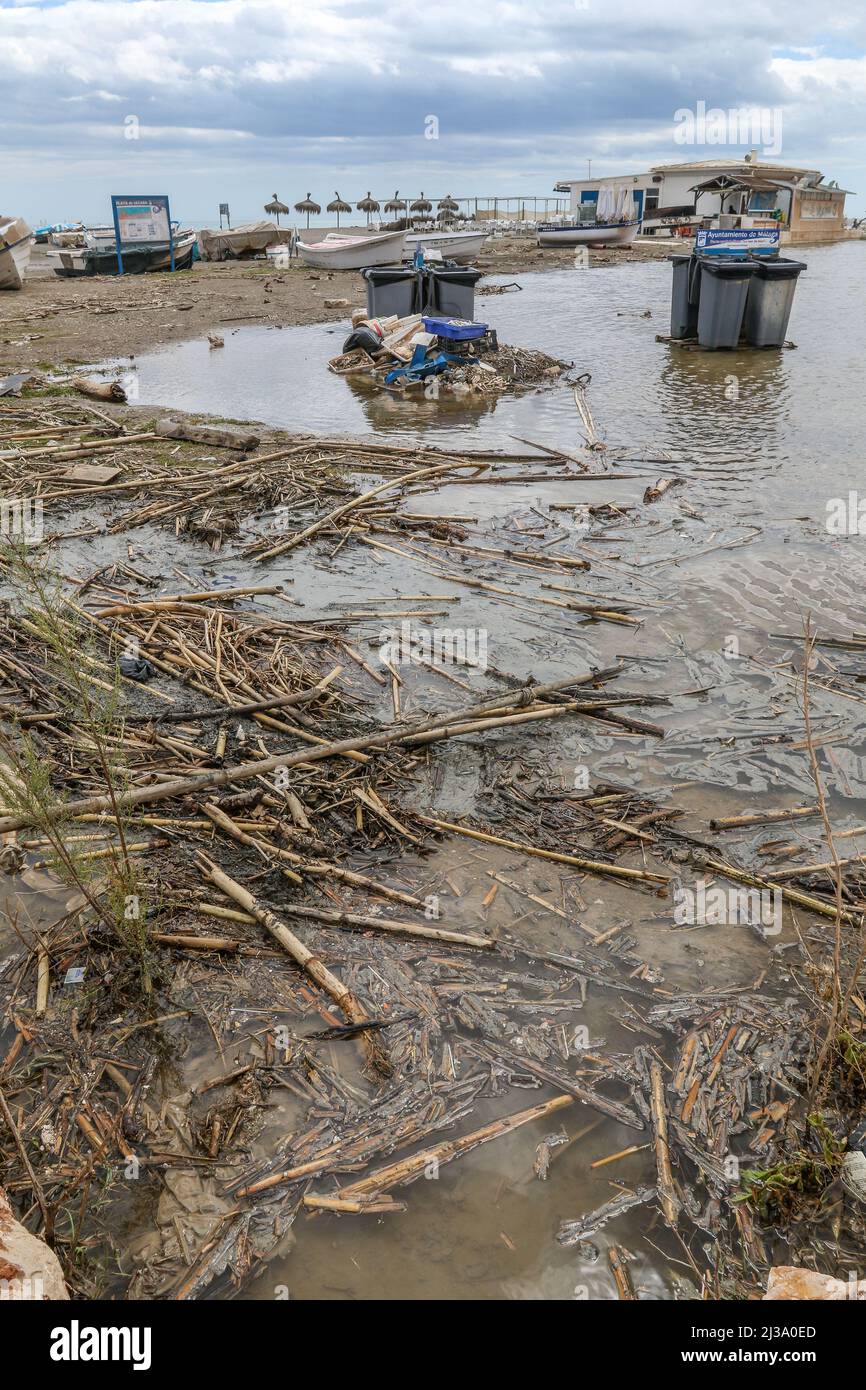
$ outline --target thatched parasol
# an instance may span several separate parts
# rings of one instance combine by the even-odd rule
[[[410,210],[414,213],[428,213],[432,211],[432,204],[429,200],[425,198],[422,191],[420,198],[411,203]]]
[[[341,199],[339,193],[335,191],[335,199],[327,205],[327,212],[336,213],[337,228],[339,229],[340,223],[340,213],[350,213],[352,209],[348,203]]]
[[[289,207],[280,201],[277,194],[275,192],[272,196],[272,201],[264,206],[264,211],[270,215],[275,215],[277,220],[277,225],[279,225],[279,219],[280,215],[289,215],[290,211]]]
[[[444,211],[459,211],[459,205],[450,195],[446,195],[443,199],[439,200],[437,204],[437,208]]]
[[[297,212],[306,214],[306,225],[309,229],[310,214],[314,214],[318,215],[321,211],[321,206],[311,199],[309,191],[304,199],[298,202],[293,206]]]
[[[356,204],[357,209],[365,213],[366,215],[367,224],[369,225],[371,213],[380,211],[380,204],[377,200],[373,199],[368,189],[367,195]]]
[[[404,212],[407,208],[407,204],[405,200],[399,198],[399,189],[395,193],[394,198],[387,201],[384,206],[385,212]]]

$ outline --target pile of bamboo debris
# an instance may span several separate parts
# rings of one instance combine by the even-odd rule
[[[815,817],[814,805],[704,826],[678,808],[610,783],[576,791],[537,772],[519,736],[571,724],[639,740],[661,740],[665,729],[634,712],[662,702],[625,686],[626,663],[538,684],[490,670],[494,688],[480,693],[436,662],[424,674],[464,689],[460,705],[406,717],[398,669],[372,667],[346,633],[352,614],[302,622],[278,583],[199,589],[181,583],[162,594],[132,562],[115,562],[64,586],[51,603],[5,606],[0,647],[0,865],[21,888],[14,944],[0,962],[0,1136],[8,1193],[58,1251],[74,1293],[187,1298],[243,1285],[286,1249],[298,1212],[399,1213],[403,1186],[480,1145],[577,1104],[626,1133],[604,1164],[645,1152],[646,1182],[620,1185],[604,1208],[563,1224],[560,1241],[578,1243],[631,1207],[652,1205],[686,1251],[698,1287],[716,1287],[704,1242],[736,1236],[752,1272],[767,1254],[725,1165],[732,1148],[771,1166],[801,1090],[810,1019],[789,990],[768,994],[764,970],[748,986],[684,993],[649,962],[628,914],[600,927],[587,921],[582,885],[671,917],[670,884],[691,865],[725,882],[779,890],[790,909],[835,916],[828,864],[795,843],[771,872],[755,873],[751,842],[722,850],[727,830]],[[257,454],[239,445],[222,464],[164,454],[167,438],[152,430],[129,435],[85,405],[16,403],[5,412],[0,470],[22,493],[72,507],[84,498],[127,509],[109,522],[117,534],[155,521],[183,534],[232,535],[249,513],[290,503],[294,528],[254,535],[245,548],[257,565],[321,540],[410,556],[436,577],[500,603],[519,603],[507,577],[538,581],[534,600],[570,622],[633,625],[642,600],[552,581],[599,582],[579,548],[483,545],[462,520],[407,513],[406,499],[441,481],[486,484],[524,478],[539,456],[441,455],[408,446],[300,439]],[[483,746],[490,733],[499,742],[480,817],[433,815],[429,783],[454,738]],[[486,889],[477,924],[467,931],[449,849],[463,846]],[[635,1047],[577,1038],[581,1016],[597,999]],[[60,874],[70,896],[44,921],[24,909],[49,872]],[[571,932],[569,950],[541,950],[520,928],[537,916]],[[512,865],[561,867],[568,875],[557,898]],[[165,1086],[183,1054],[207,1058],[191,1085]],[[848,917],[860,920],[859,858],[852,855],[845,888]],[[610,1265],[621,1297],[633,1296],[625,1252],[613,1246]],[[70,477],[69,463],[105,456],[113,476]],[[265,1148],[259,1138],[278,1093],[285,1132]],[[128,1249],[114,1234],[134,1206],[140,1235]],[[830,944],[813,928],[809,968],[821,970]],[[335,464],[381,479],[359,493]],[[576,478],[573,459],[554,457],[545,476]],[[389,723],[370,712],[383,686],[393,697]],[[552,1140],[539,1145],[537,1176],[559,1159]],[[143,905],[139,935],[124,926],[130,899]],[[530,1087],[545,1094],[528,1107],[510,1093]],[[481,1124],[476,1110],[495,1103],[502,1114]]]

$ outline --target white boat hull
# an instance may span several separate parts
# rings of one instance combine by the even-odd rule
[[[373,266],[399,264],[402,258],[406,237],[404,231],[340,239],[332,234],[324,242],[312,243],[297,242],[297,250],[304,262],[310,267],[337,270],[361,269]]]
[[[464,232],[417,234],[411,234],[406,237],[407,250],[411,255],[419,245],[428,250],[439,252],[448,259],[463,263],[468,263],[475,259],[481,252],[490,233],[468,231]]]
[[[640,223],[635,221],[631,223],[602,225],[597,224],[543,225],[538,228],[537,239],[539,246],[554,246],[565,247],[585,245],[608,246],[627,245],[633,241],[637,233]]]
[[[29,227],[22,219],[10,219],[5,221],[0,220],[0,289],[20,290],[23,286],[30,259],[33,236]]]

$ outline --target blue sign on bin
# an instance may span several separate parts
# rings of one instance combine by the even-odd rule
[[[773,228],[731,229],[699,229],[696,234],[695,250],[703,253],[758,252],[778,253],[780,242],[780,227]]]

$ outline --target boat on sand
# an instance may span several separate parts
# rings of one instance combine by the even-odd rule
[[[47,260],[58,276],[73,277],[118,274],[117,251],[113,244],[109,247],[60,247],[49,250]],[[123,268],[125,274],[167,271],[171,269],[171,248],[167,242],[130,244],[123,247]],[[176,270],[188,269],[192,265],[196,244],[196,234],[193,230],[179,231],[174,238],[174,265]]]
[[[20,290],[23,285],[30,259],[33,236],[30,228],[23,219],[0,216],[0,290],[7,289]]]
[[[311,267],[338,270],[362,269],[366,267],[399,264],[402,258],[406,237],[405,231],[378,234],[342,237],[332,233],[322,241],[314,243],[297,242],[297,251],[305,263]]]
[[[289,242],[292,233],[290,228],[278,228],[273,221],[261,220],[236,227],[217,230],[201,229],[198,234],[201,259],[208,261],[220,261],[230,259],[247,259],[260,254],[268,247]]]
[[[601,223],[596,221],[567,224],[539,224],[537,231],[537,241],[539,246],[551,246],[566,247],[586,245],[605,246],[620,246],[629,244],[634,240],[640,223],[637,220],[625,223]]]
[[[480,254],[490,233],[484,231],[463,230],[447,232],[413,233],[406,236],[407,253],[411,256],[420,245],[428,251],[438,251],[444,258],[464,263],[470,263]]]

